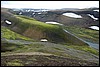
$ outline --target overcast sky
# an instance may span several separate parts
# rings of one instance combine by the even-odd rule
[[[36,9],[40,8],[41,10],[41,8],[50,9],[54,9],[67,8],[86,8],[95,7],[99,7],[99,1],[1,1],[1,7],[12,8],[36,8]]]

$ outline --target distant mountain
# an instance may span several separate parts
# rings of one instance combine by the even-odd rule
[[[99,8],[86,8],[82,9],[74,8],[63,8],[61,9],[50,10],[46,9],[22,9],[20,10],[15,12],[14,14],[19,14],[27,16],[32,17],[38,20],[43,22],[52,21],[56,21],[68,26],[74,26],[72,25],[83,27],[88,27],[92,25],[100,26],[99,25],[99,12],[95,11],[96,10]],[[83,17],[79,19],[80,18],[76,19],[78,18],[74,18],[67,16],[62,15],[65,13],[74,13]],[[98,20],[93,19],[95,18],[98,18]],[[94,16],[94,18],[90,17],[93,16]],[[14,12],[14,11],[15,10],[11,11]],[[90,13],[91,16],[89,16]]]
[[[80,8],[78,8],[63,8],[60,10],[76,10]]]

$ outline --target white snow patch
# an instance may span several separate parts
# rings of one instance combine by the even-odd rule
[[[53,24],[62,25],[64,25],[57,22],[46,22],[44,23]]]
[[[88,14],[86,14],[95,20],[98,20],[98,18],[96,18],[92,15]]]
[[[21,14],[22,14],[22,12],[18,13]]]
[[[99,10],[92,10],[95,11],[99,12]]]
[[[97,30],[99,30],[99,27],[97,26],[90,26],[89,28]]]
[[[4,21],[8,24],[10,24],[12,23],[7,20]]]
[[[76,18],[81,18],[83,17],[74,13],[64,13],[63,15]]]
[[[42,13],[37,13],[40,14]]]
[[[31,13],[34,14],[36,13]]]
[[[40,41],[45,42],[49,41],[46,39],[41,39]]]

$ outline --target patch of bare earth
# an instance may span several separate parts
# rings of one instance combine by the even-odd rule
[[[41,31],[34,28],[35,29],[29,28],[23,33],[23,35],[37,40],[41,38],[45,37],[45,34]]]

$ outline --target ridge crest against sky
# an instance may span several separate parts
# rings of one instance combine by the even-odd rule
[[[1,7],[10,8],[29,8],[42,9],[55,9],[68,8],[80,8],[78,9],[87,8],[95,7],[99,8],[99,1],[1,1]]]

